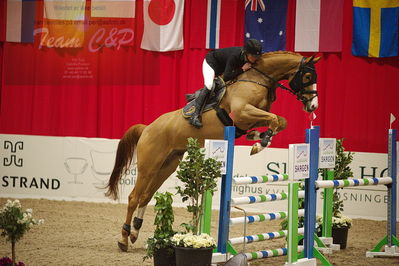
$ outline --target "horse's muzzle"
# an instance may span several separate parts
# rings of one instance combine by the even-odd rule
[[[316,96],[312,97],[313,98],[307,100],[304,104],[304,110],[307,112],[311,112],[315,111],[318,107],[318,98],[319,97]]]

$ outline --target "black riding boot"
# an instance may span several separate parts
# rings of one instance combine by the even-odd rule
[[[206,88],[200,91],[200,93],[197,98],[196,98],[194,103],[195,109],[194,113],[191,115],[190,119],[190,123],[194,126],[198,128],[201,128],[202,126],[201,118],[201,114],[203,110],[204,106],[210,92],[211,91]]]

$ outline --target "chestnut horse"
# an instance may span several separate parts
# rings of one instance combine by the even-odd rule
[[[138,174],[137,181],[133,190],[128,197],[128,205],[126,219],[121,231],[122,237],[118,244],[119,248],[125,252],[128,248],[128,237],[133,244],[137,239],[146,207],[153,195],[170,175],[175,171],[186,150],[187,138],[191,137],[196,138],[203,144],[204,139],[222,139],[224,135],[224,125],[218,117],[213,109],[202,114],[203,127],[199,129],[192,126],[182,115],[182,110],[180,109],[162,115],[148,126],[140,124],[132,126],[124,135],[118,144],[115,165],[107,186],[106,196],[117,199],[119,181],[129,167],[131,162],[134,150],[136,147]],[[314,65],[320,58],[310,57],[306,58],[296,53],[279,51],[263,54],[256,62],[251,69],[241,74],[236,81],[229,84],[219,106],[225,110],[231,117],[235,126],[244,132],[256,127],[269,127],[268,132],[260,134],[256,131],[251,131],[246,137],[253,140],[262,138],[262,142],[254,145],[251,154],[258,152],[267,146],[272,136],[286,128],[287,124],[286,119],[270,112],[270,108],[274,97],[269,96],[274,93],[276,88],[280,87],[288,90],[296,96],[303,103],[305,111],[312,112],[318,107],[317,92],[315,86],[317,76]],[[289,80],[290,89],[277,82],[281,80]],[[133,222],[133,231],[130,226],[133,214],[138,206],[138,210]]]

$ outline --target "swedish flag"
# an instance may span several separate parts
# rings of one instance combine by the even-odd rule
[[[353,33],[352,54],[356,56],[383,57],[398,56],[398,42],[399,0],[353,0]]]

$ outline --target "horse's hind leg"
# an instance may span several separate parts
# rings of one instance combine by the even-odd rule
[[[137,214],[133,221],[133,230],[130,236],[131,242],[133,243],[137,240],[138,236],[143,220],[144,213],[147,206],[150,201],[155,193],[159,188],[165,181],[176,169],[184,153],[185,152],[172,152],[165,161],[158,174],[157,178],[153,178],[150,180],[144,193],[140,196]]]
[[[156,191],[169,176],[171,174],[176,170],[180,157],[173,156],[173,159],[164,159],[163,154],[158,154],[158,160],[150,159],[145,163],[138,166],[138,176],[136,184],[132,192],[130,193],[128,201],[128,208],[125,223],[122,229],[122,239],[118,243],[119,248],[123,251],[127,251],[128,247],[128,242],[129,234],[132,244],[136,241],[141,227],[146,206]],[[138,212],[133,224],[133,231],[130,230],[130,225],[135,209],[139,206]]]
[[[128,205],[125,223],[124,224],[121,230],[122,240],[118,241],[118,245],[121,250],[126,252],[128,248],[128,238],[131,233],[131,226],[130,226],[133,214],[138,204],[140,191],[144,191],[146,187],[146,178],[142,177],[138,171],[138,176],[137,181],[133,190],[129,195],[128,200]]]
[[[137,181],[132,191],[129,195],[128,200],[128,204],[126,218],[125,222],[121,230],[122,237],[118,244],[119,248],[123,251],[127,251],[128,247],[128,239],[130,235],[133,243],[136,239],[135,235],[131,236],[131,226],[130,226],[134,212],[139,204],[139,200],[142,194],[146,191],[148,184],[156,175],[161,167],[164,160],[167,154],[166,152],[162,153],[162,152],[155,154],[158,156],[154,156],[151,147],[145,149],[138,145],[138,152],[137,150],[138,158],[137,157],[138,163],[137,167],[138,171]],[[134,227],[140,227],[140,221],[136,219],[135,222]],[[143,209],[139,212],[144,214]]]

